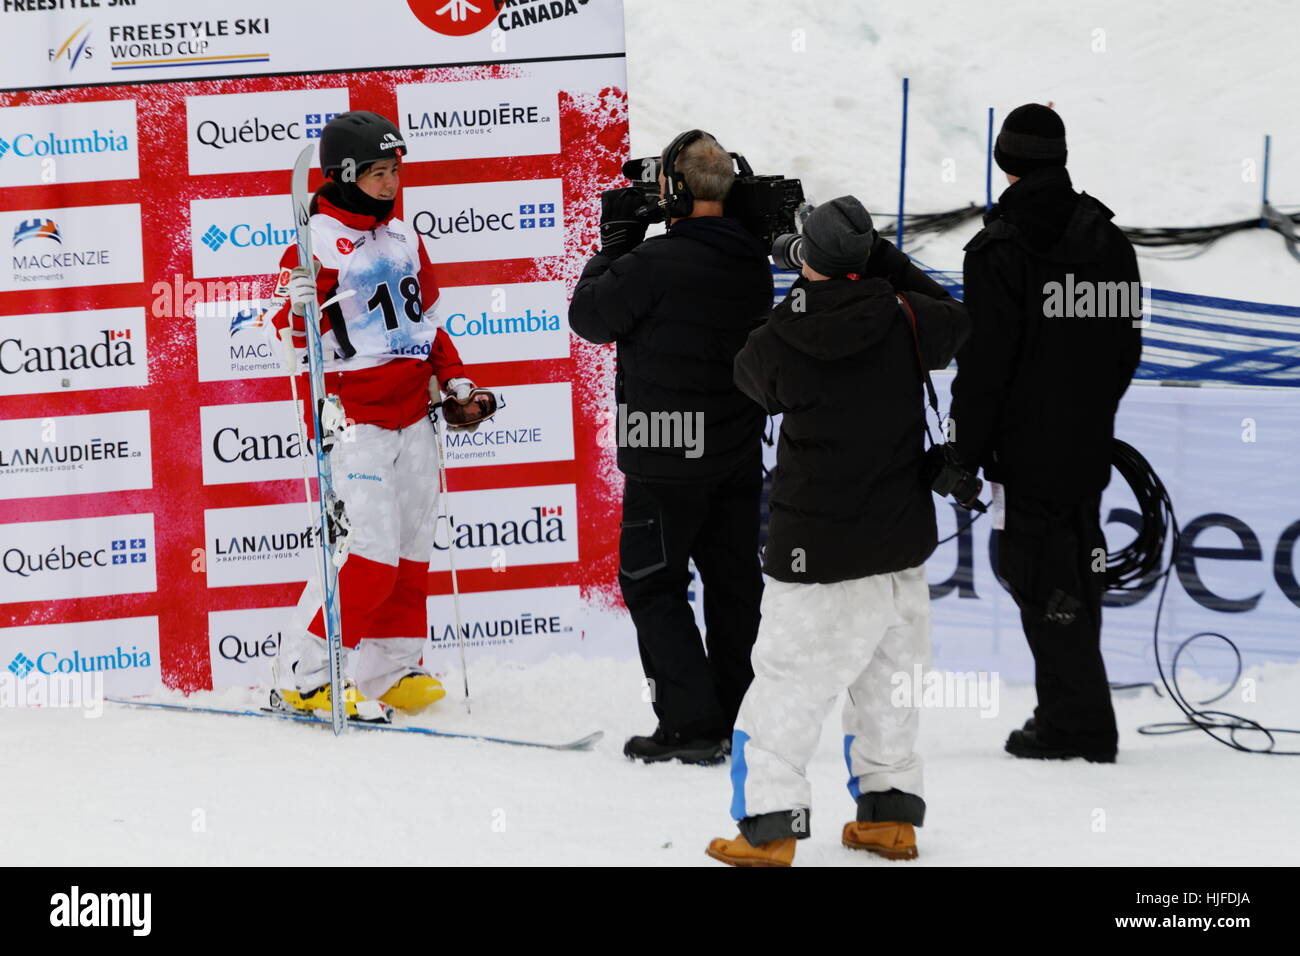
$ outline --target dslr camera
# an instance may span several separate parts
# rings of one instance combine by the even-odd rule
[[[793,232],[796,227],[796,213],[805,202],[801,181],[778,175],[755,175],[748,161],[740,153],[729,153],[736,165],[737,177],[724,203],[724,215],[735,219],[767,245],[783,233]],[[688,134],[684,134],[665,150],[664,157],[649,157],[629,160],[622,165],[623,175],[644,193],[646,203],[636,213],[637,220],[647,223],[662,222],[676,214],[672,209],[672,161],[689,142]],[[668,198],[661,198],[658,178],[662,171],[670,182]]]

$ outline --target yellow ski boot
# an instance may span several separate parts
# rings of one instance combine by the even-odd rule
[[[331,710],[331,687],[327,684],[312,691],[301,692],[295,689],[273,689],[271,696],[271,705],[273,709],[284,711],[295,711],[311,714],[322,712],[328,714]],[[363,696],[352,681],[345,681],[344,686],[345,711],[348,719],[361,722],[391,722],[391,707],[379,701],[372,701]]]
[[[417,713],[444,697],[446,693],[440,682],[429,674],[414,672],[403,677],[379,698],[383,703],[408,713]]]

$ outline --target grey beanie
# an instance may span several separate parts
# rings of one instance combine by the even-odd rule
[[[803,224],[804,260],[815,272],[834,278],[861,271],[870,255],[876,236],[871,216],[855,197],[844,196],[817,206]]]

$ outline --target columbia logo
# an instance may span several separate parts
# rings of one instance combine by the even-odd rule
[[[2,138],[0,138],[0,157],[2,157],[9,151],[10,147],[9,142]]]
[[[25,679],[28,674],[35,668],[34,662],[20,652],[10,663],[7,669],[16,676],[20,680]]]
[[[551,228],[555,226],[555,220],[554,216],[555,208],[555,203],[544,203],[540,204],[521,204],[519,207],[520,229],[543,228]]]
[[[228,234],[213,224],[201,237],[201,241],[213,251],[218,251],[228,238]]]
[[[146,539],[118,539],[111,542],[111,564],[116,565],[131,563],[147,563]]]
[[[304,123],[306,130],[306,138],[311,139],[316,139],[320,137],[323,126],[340,114],[336,113],[325,113],[323,114],[305,114]]]

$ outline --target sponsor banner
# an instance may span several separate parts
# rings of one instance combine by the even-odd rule
[[[273,73],[299,73],[608,54],[621,55],[624,48],[622,3],[604,0],[374,0],[365,7],[368,27],[305,30],[300,10],[259,0],[186,0],[183,10],[172,4],[99,1],[95,6],[63,0],[6,0],[0,11],[9,53],[0,64],[0,89],[177,80]]]
[[[1116,435],[1134,446],[1147,458],[1169,491],[1182,532],[1182,545],[1161,617],[1161,657],[1168,674],[1177,644],[1201,631],[1224,633],[1238,645],[1247,664],[1300,659],[1300,508],[1294,493],[1296,435],[1300,435],[1300,409],[1293,390],[1150,387],[1136,384],[1127,391],[1117,416]],[[989,513],[939,547],[926,563],[933,601],[933,635],[936,664],[956,670],[998,669],[1006,678],[1032,680],[1033,666],[1014,602],[995,577],[991,557],[993,516]],[[1130,596],[1123,607],[1110,595],[1103,612],[1103,649],[1110,678],[1121,682],[1156,679],[1152,636],[1158,588]],[[1131,542],[1140,524],[1135,499],[1122,478],[1114,474],[1101,503],[1101,523],[1112,553]],[[1232,679],[1235,658],[1225,646],[1214,640],[1193,644],[1178,665],[1224,680]],[[936,500],[941,540],[966,525],[970,516]],[[946,408],[951,375],[935,375],[941,406]]]
[[[140,307],[91,311],[0,316],[0,395],[13,395],[114,388],[146,385],[148,380],[145,315]]]
[[[152,486],[151,442],[148,410],[0,421],[0,499],[60,496],[148,488]]]
[[[546,179],[409,187],[404,190],[404,219],[421,236],[432,263],[465,262],[555,256],[563,254],[565,237],[561,179]]]
[[[194,279],[269,274],[277,272],[284,248],[296,242],[290,195],[284,194],[274,196],[201,199],[191,201],[191,240]]]
[[[132,179],[138,178],[138,144],[135,100],[116,100],[0,108],[0,187],[38,185]]]
[[[581,652],[585,647],[579,617],[582,607],[578,585],[469,593],[460,595],[461,626],[467,658],[490,657],[521,662],[540,661],[555,653]],[[458,667],[459,655],[452,595],[429,596],[427,604],[429,634],[425,650],[425,666],[435,670],[441,667]]]
[[[446,554],[453,541],[456,549],[455,562],[457,569],[467,569],[574,562],[578,560],[577,539],[576,487],[572,484],[453,492],[447,496],[451,533],[445,522],[439,522],[430,567],[434,571],[449,570]]]
[[[0,242],[7,243],[5,260],[0,269],[0,291],[29,290],[141,282],[143,277],[140,207],[137,203],[80,207],[30,209],[0,213]]]
[[[319,526],[314,523],[315,505],[309,514],[305,501],[285,504],[205,510],[205,528],[207,583],[210,588],[260,584],[305,582],[314,575],[320,536]]]
[[[186,112],[189,170],[191,175],[233,173],[262,170],[286,170],[291,168],[303,146],[317,140],[325,123],[349,108],[348,90],[344,88],[324,88],[186,97]]]
[[[156,562],[153,514],[131,514],[49,521],[12,523],[3,526],[3,543],[0,553],[0,603],[39,601],[156,591]]]
[[[499,415],[472,432],[448,429],[444,433],[448,467],[457,467],[572,460],[574,453],[571,383],[560,382],[531,385],[518,385],[495,389],[499,402]]]
[[[558,101],[559,90],[528,79],[494,79],[397,86],[399,119],[410,162],[556,154],[560,149]]]
[[[231,687],[272,687],[271,666],[278,652],[282,636],[290,630],[295,610],[294,606],[216,611],[208,612],[208,634],[213,690],[220,690]]]
[[[303,478],[302,458],[303,450],[302,424],[291,400],[200,407],[200,416],[203,451],[204,484],[219,484]],[[314,451],[309,443],[306,450],[313,455],[314,476]]]
[[[53,676],[88,675],[102,676],[104,694],[115,696],[134,696],[155,692],[162,682],[159,664],[159,633],[157,616],[23,626],[0,629],[0,667],[21,681]]]
[[[287,375],[281,346],[277,342],[264,301],[240,300],[229,302],[204,302],[196,304],[194,311],[198,374],[200,382],[283,377]]]
[[[533,282],[490,286],[468,286],[442,289],[438,304],[438,311],[444,327],[454,342],[464,362],[470,364],[568,358],[570,353],[570,336],[567,320],[567,295],[563,282]]]

